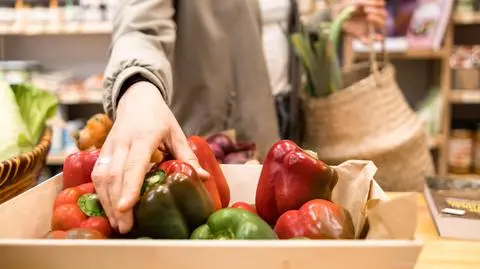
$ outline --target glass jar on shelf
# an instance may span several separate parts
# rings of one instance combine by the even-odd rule
[[[473,161],[473,154],[474,132],[471,128],[469,124],[465,122],[454,122],[451,130],[449,139],[448,158],[448,167],[450,173],[459,174],[466,174],[470,173],[472,167]]]

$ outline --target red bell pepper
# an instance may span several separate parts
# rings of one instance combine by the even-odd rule
[[[210,174],[210,178],[203,182],[212,197],[214,204],[216,210],[223,208],[228,207],[230,200],[230,190],[228,184],[219,164],[214,154],[206,140],[198,136],[192,136],[188,138],[189,144],[192,150],[193,150],[199,161],[200,166],[204,169]]]
[[[297,237],[304,237],[312,239],[354,239],[355,233],[353,221],[349,212],[345,209],[329,201],[320,199],[315,199],[306,203],[298,210],[290,210],[281,215],[276,224],[274,229],[280,239],[289,239]]]
[[[238,208],[246,210],[251,212],[255,214],[257,214],[257,212],[254,206],[245,202],[238,201],[240,202],[236,202],[230,207],[233,208]]]
[[[107,237],[111,235],[112,231],[110,224],[102,208],[97,196],[94,191],[93,183],[87,183],[79,186],[65,189],[60,192],[55,199],[51,224],[51,231],[66,231],[77,228],[89,228],[97,230]]]
[[[305,151],[292,141],[286,140],[280,140],[271,147],[264,162],[256,192],[256,199],[255,203],[258,214],[271,225],[275,225],[279,216],[288,210],[297,209],[309,200],[316,199],[323,199],[330,200],[332,191],[338,180],[338,175],[335,170],[318,159],[313,152]]]
[[[100,150],[95,150],[91,151],[81,151],[71,154],[65,159],[63,167],[63,187],[64,189],[77,186],[86,183],[92,182],[91,174],[95,164],[99,156]]]

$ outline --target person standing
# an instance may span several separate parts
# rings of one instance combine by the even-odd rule
[[[132,208],[138,199],[143,178],[148,168],[151,154],[158,148],[170,151],[175,158],[190,163],[203,179],[209,176],[200,166],[197,159],[187,143],[186,135],[202,135],[232,128],[237,131],[239,139],[255,142],[258,146],[261,155],[265,154],[270,146],[279,139],[275,108],[262,46],[261,16],[258,0],[177,0],[119,0],[113,23],[114,29],[108,62],[105,72],[105,85],[104,109],[115,122],[102,148],[92,176],[99,198],[113,228],[118,229],[120,233],[127,233],[133,225]],[[362,5],[367,12],[359,17],[363,24],[382,7],[383,0],[359,0],[358,5]]]

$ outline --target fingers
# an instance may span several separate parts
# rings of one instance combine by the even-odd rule
[[[209,176],[208,172],[203,169],[200,165],[196,156],[192,150],[189,145],[186,137],[181,128],[177,125],[179,127],[172,128],[170,140],[168,145],[176,159],[189,163],[196,171],[201,180],[208,180]]]
[[[116,229],[117,225],[113,211],[113,208],[109,197],[108,190],[109,186],[111,183],[111,179],[108,175],[109,167],[108,163],[104,163],[103,161],[111,157],[111,147],[108,138],[106,142],[102,148],[98,159],[95,165],[91,175],[95,188],[97,194],[104,210],[107,216],[112,227]]]
[[[366,45],[370,45],[371,43],[371,38],[370,38],[366,36],[361,36],[359,37],[361,42]]]
[[[108,191],[108,195],[116,223],[118,226],[119,215],[118,208],[118,204],[122,194],[123,183],[124,179],[123,177],[124,171],[124,166],[126,162],[129,151],[130,144],[126,141],[119,142],[115,143],[111,162],[108,169],[108,175],[110,184],[107,190]]]
[[[131,228],[133,224],[133,215],[132,208],[138,200],[140,195],[140,192],[144,177],[148,169],[150,158],[155,148],[157,148],[153,141],[146,139],[142,140],[138,140],[133,142],[128,153],[124,167],[123,174],[123,185],[121,188],[121,197],[117,209],[118,209],[117,214],[118,228],[121,233],[128,232]]]
[[[385,29],[385,25],[388,14],[384,6],[383,1],[375,1],[373,0],[365,6],[364,10],[366,14],[366,21],[370,22],[373,26],[377,32],[373,38],[373,41],[381,41],[384,39],[383,34],[377,33],[379,32],[383,33]],[[367,38],[362,38],[362,42],[367,44],[371,41],[372,37]],[[374,3],[372,2],[381,2],[379,3]]]
[[[379,29],[383,29],[384,28],[387,16],[387,14],[385,10],[383,9],[369,8],[369,11],[367,11],[367,20],[374,24],[375,28]]]
[[[387,16],[388,16],[387,11],[385,8],[385,1],[381,0],[358,0],[360,1],[356,1],[356,5],[363,8],[363,12],[367,15],[367,20],[371,22],[375,25],[376,28],[382,28],[384,27]]]
[[[378,41],[383,41],[385,38],[386,37],[382,34],[376,34],[375,36],[375,40]]]

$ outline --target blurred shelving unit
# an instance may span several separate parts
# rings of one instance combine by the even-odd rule
[[[97,22],[56,22],[39,24],[33,23],[26,24],[18,23],[0,23],[0,60],[36,60],[48,69],[57,70],[71,70],[75,73],[85,78],[95,72],[102,73],[107,60],[110,38],[113,28],[110,21],[99,21]],[[102,98],[99,92],[93,94],[83,95],[70,94],[66,95],[58,95],[59,104],[67,110],[75,112],[76,117],[81,110],[88,106],[90,115],[97,112],[103,111],[101,106]],[[316,8],[317,0],[297,0],[302,18],[308,17]],[[67,153],[52,153],[47,159],[47,164],[53,166],[62,166]]]
[[[456,12],[453,16],[454,23],[460,28],[467,29],[468,36],[475,40],[474,44],[478,45],[480,41],[478,34],[480,23],[480,11],[472,12]],[[478,106],[469,106],[472,105],[480,105],[480,88],[478,89],[451,89],[449,97],[450,107],[466,105],[471,107],[471,111],[476,111],[478,116]],[[455,179],[473,179],[480,180],[480,175],[475,173],[463,174],[458,174],[448,173],[448,176]],[[456,42],[460,40],[455,40],[454,43],[460,45],[464,45],[464,37],[466,36],[460,36],[461,42]],[[448,116],[450,121],[453,117],[451,112]],[[466,42],[471,46],[471,42]],[[463,29],[463,35],[466,33]],[[474,146],[473,150],[475,150],[475,142]]]
[[[44,24],[23,26],[19,24],[0,24],[0,60],[35,60],[48,70],[70,70],[84,80],[94,73],[102,73],[106,62],[112,27],[111,22],[88,22],[90,23]],[[103,111],[102,106],[102,91],[90,91],[86,94],[78,94],[71,90],[68,94],[61,94],[57,95],[62,110],[67,111],[68,119],[77,118],[86,118],[94,113]],[[62,166],[67,154],[59,152],[50,154],[47,158],[47,165],[54,168]]]
[[[50,24],[34,26],[30,25],[27,27],[20,25],[6,25],[0,26],[0,35],[5,36],[24,36],[47,35],[85,35],[106,34],[110,34],[112,31],[112,25],[107,22],[100,22],[96,23],[79,23],[57,24]]]
[[[469,90],[457,89],[453,89],[450,94],[450,100],[452,104],[480,104],[480,90]]]
[[[71,95],[61,94],[57,96],[58,99],[60,104],[66,105],[70,105],[91,104],[101,104],[102,102],[102,96],[101,92],[95,92],[87,95]]]

